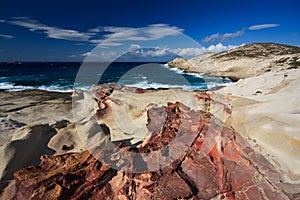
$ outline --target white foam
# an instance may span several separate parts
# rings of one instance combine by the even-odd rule
[[[220,80],[214,79],[217,81],[213,82],[209,82],[204,80],[206,79],[202,76],[206,73],[185,73],[184,70],[183,70],[176,68],[172,68],[167,64],[163,64],[164,67],[175,72],[179,74],[184,74],[189,75],[194,77],[203,79],[205,82],[208,90],[211,90],[220,87],[227,86],[232,84],[232,81],[228,78],[223,79],[223,81],[220,77]],[[186,86],[189,88],[193,88],[193,90],[198,90],[202,88],[200,88],[196,86]],[[183,87],[181,86],[181,88],[185,88]],[[223,82],[224,81],[226,82]],[[203,87],[202,89],[203,90]]]
[[[60,92],[73,92],[73,89],[69,89],[69,88],[65,86],[65,87],[60,86],[56,85],[46,86],[45,85],[37,87],[37,89],[49,91]]]
[[[219,87],[227,86],[233,83],[229,82],[218,81],[214,82],[206,82],[202,84],[204,85],[173,85],[161,83],[158,83],[154,82],[150,83],[146,80],[144,80],[137,83],[129,84],[123,84],[126,86],[130,87],[134,87],[146,89],[162,89],[175,88],[179,88],[190,91],[199,90],[203,91],[206,90],[211,90],[215,89]]]
[[[3,82],[1,83],[0,84],[0,89],[2,89],[12,91],[17,91],[29,89],[34,89],[34,87],[30,86],[18,86],[17,84],[17,86],[12,83],[8,82]]]
[[[137,83],[131,84],[124,84],[129,87],[134,87],[146,89],[163,89],[176,88],[180,88],[186,90],[202,90],[204,89],[199,86],[183,85],[174,85],[159,83],[150,83],[146,80],[147,81],[142,81]]]
[[[185,74],[193,76],[199,78],[203,78],[203,74],[205,73],[189,73],[183,72],[185,71],[177,68],[172,68],[168,66],[170,65],[166,64],[163,64],[164,68],[168,68],[168,69],[173,71],[179,74]]]
[[[221,82],[223,83],[215,82],[209,82],[205,84],[207,85],[207,88],[208,90],[212,90],[217,88],[220,87],[224,87],[232,84],[232,82]]]
[[[49,91],[62,92],[71,92],[74,90],[69,88],[71,87],[65,86],[63,87],[58,85],[44,86],[46,85],[38,86],[30,86],[16,85],[13,83],[7,82],[4,82],[0,83],[0,89],[10,91],[19,91],[26,90],[37,89]]]
[[[169,68],[169,70],[171,70],[179,74],[184,74],[184,70],[183,70],[176,68]]]
[[[186,74],[199,78],[203,78],[204,73],[186,73]]]

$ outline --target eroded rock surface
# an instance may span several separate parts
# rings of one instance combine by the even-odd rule
[[[300,185],[286,185],[281,182],[281,174],[260,154],[254,150],[240,135],[207,112],[193,110],[181,103],[170,103],[166,106],[151,108],[147,111],[147,127],[148,131],[145,140],[138,149],[120,142],[112,149],[107,150],[99,144],[99,148],[95,148],[92,155],[87,151],[54,156],[41,156],[41,165],[29,167],[18,171],[14,174],[16,183],[6,191],[6,197],[18,199],[75,199],[219,199],[295,199],[300,198]],[[137,156],[122,157],[120,152],[132,152]],[[151,170],[156,168],[157,163],[161,163],[157,170]]]

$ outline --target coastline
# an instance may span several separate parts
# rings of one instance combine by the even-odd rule
[[[277,128],[272,131],[277,136],[271,135],[265,137],[255,134],[257,129],[252,130],[251,126],[257,126],[251,122],[257,120],[256,113],[251,120],[248,114],[243,114],[243,110],[250,113],[259,108],[261,116],[268,116],[269,121],[265,121],[265,126],[277,127],[275,125],[284,121],[277,121],[274,117],[277,113],[292,112],[293,108],[286,107],[282,110],[270,115],[273,111],[274,103],[269,100],[263,101],[263,99],[274,99],[278,102],[282,101],[283,96],[291,101],[292,95],[299,89],[292,86],[297,84],[297,79],[300,78],[300,70],[287,70],[277,73],[270,72],[260,76],[242,80],[215,91],[206,92],[194,91],[185,91],[181,89],[157,89],[147,90],[116,85],[113,94],[108,102],[103,102],[102,108],[112,107],[121,112],[129,113],[130,116],[136,116],[136,112],[139,112],[143,110],[144,114],[140,115],[134,122],[141,129],[131,130],[133,132],[141,132],[146,133],[146,116],[145,109],[149,103],[159,106],[167,105],[167,102],[174,102],[178,101],[196,110],[200,110],[212,113],[216,117],[228,126],[233,128],[238,131],[255,150],[265,156],[268,161],[279,170],[282,176],[282,182],[290,184],[300,184],[299,180],[298,164],[292,160],[298,160],[297,155],[289,150],[298,152],[297,148],[300,148],[296,143],[292,146],[279,145],[282,140],[282,130]],[[27,163],[19,163],[21,168],[33,164],[37,165],[40,156],[46,152],[56,155],[61,155],[72,152],[81,152],[85,150],[86,145],[82,137],[77,135],[75,126],[72,121],[73,117],[65,113],[71,113],[71,93],[67,93],[51,92],[39,90],[26,90],[14,92],[1,92],[2,102],[8,102],[2,104],[0,108],[2,117],[10,119],[15,123],[21,124],[20,127],[14,127],[12,132],[15,131],[12,141],[20,141],[18,140],[30,141],[27,135],[32,135],[34,129],[41,125],[52,137],[37,141],[45,145],[38,150],[39,154],[33,158],[31,164]],[[114,141],[131,139],[131,143],[142,142],[145,135],[131,135],[129,129],[127,128],[124,135],[124,128],[128,122],[118,121],[117,125],[115,119],[111,117],[113,113],[102,113],[99,124],[106,124],[113,132],[110,138]],[[102,95],[97,86],[91,89],[92,93],[85,93],[84,105],[93,105],[89,107],[80,108],[80,112],[85,113],[97,112],[97,107],[102,105],[97,105],[92,94],[96,93]],[[107,91],[104,95],[110,95],[112,85],[103,85],[101,90]],[[115,101],[133,103],[130,107],[112,103]],[[21,152],[31,144],[18,147]],[[209,95],[209,99],[202,99],[204,94]],[[12,170],[9,177],[7,181],[11,181],[13,170]],[[259,80],[264,80],[263,85],[258,85]],[[289,161],[285,162],[287,156],[292,156]],[[84,128],[85,132],[91,132],[85,126]],[[4,145],[1,151],[9,148]],[[7,160],[7,157],[2,154],[3,160]],[[123,119],[121,115],[117,120]],[[279,99],[273,97],[279,95]],[[259,130],[261,134],[265,130]],[[291,84],[291,89],[287,86]],[[120,130],[118,127],[124,127]],[[227,112],[228,108],[231,112]],[[291,141],[295,139],[291,137]],[[277,77],[274,82],[274,77]],[[223,103],[225,107],[221,106]]]
[[[0,166],[1,184],[3,190],[13,179],[13,174],[17,173],[16,183],[12,182],[5,192],[6,197],[15,192],[24,192],[22,188],[13,192],[14,184],[25,183],[27,175],[30,176],[29,165],[39,165],[40,161],[50,165],[53,159],[69,158],[69,156],[78,156],[77,160],[70,161],[70,167],[89,155],[86,151],[97,147],[99,141],[107,138],[114,144],[126,149],[126,144],[142,147],[147,152],[152,152],[154,147],[162,141],[169,141],[181,127],[178,119],[186,128],[183,132],[193,135],[197,129],[195,124],[203,124],[207,127],[211,127],[214,123],[223,128],[222,130],[213,129],[214,137],[221,135],[221,148],[216,146],[208,157],[204,157],[218,169],[213,176],[221,176],[217,172],[231,168],[231,162],[235,163],[241,168],[233,170],[233,174],[240,171],[250,173],[248,182],[256,183],[253,174],[258,174],[263,183],[258,183],[250,186],[260,191],[260,184],[267,188],[266,191],[278,191],[283,199],[298,197],[300,193],[300,161],[299,116],[299,101],[300,69],[288,68],[284,67],[279,70],[269,71],[246,78],[239,77],[237,82],[213,91],[204,92],[183,90],[178,88],[166,89],[146,89],[110,84],[105,84],[93,87],[87,91],[78,90],[74,94],[68,93],[51,92],[39,90],[28,90],[13,92],[1,91],[0,120],[0,131],[5,133],[0,150],[0,157],[3,162]],[[180,159],[182,163],[193,166],[192,169],[198,169],[188,153]],[[204,145],[203,141],[198,143],[196,138],[189,152],[198,152],[199,148]],[[121,176],[121,172],[115,171],[118,175],[112,174],[112,180],[128,178],[126,174]],[[30,179],[33,188],[37,185],[52,190],[52,188]],[[222,181],[214,183],[214,187],[224,187]],[[185,185],[175,174],[172,180],[181,181],[180,184]],[[106,182],[115,187],[124,187],[111,182]],[[195,175],[186,172],[185,178]],[[212,137],[203,132],[201,137]],[[83,165],[79,164],[78,167],[88,171]],[[54,155],[54,157],[44,157],[43,154]],[[233,183],[225,177],[225,182],[229,184]],[[193,186],[200,190],[206,186]],[[154,133],[158,131],[159,135],[157,139]],[[173,168],[177,175],[183,172],[176,172],[177,168]],[[142,176],[151,176],[142,172]],[[99,134],[99,127],[104,135]],[[238,195],[239,190],[233,191]],[[169,121],[164,122],[166,116]],[[212,169],[208,167],[203,171]],[[159,177],[164,178],[165,173]],[[95,177],[102,179],[101,175]],[[128,167],[133,163],[127,163]],[[133,182],[139,181],[133,178]],[[199,120],[196,116],[201,116]]]

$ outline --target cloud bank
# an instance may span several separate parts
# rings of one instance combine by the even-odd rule
[[[85,33],[74,30],[64,29],[53,26],[49,26],[38,22],[39,21],[29,19],[24,17],[25,18],[18,18],[11,21],[8,21],[8,23],[26,28],[27,28],[31,31],[35,32],[37,31],[41,31],[49,38],[60,39],[72,41],[89,41],[89,38],[90,40],[92,34],[88,33]]]
[[[239,45],[224,45],[221,43],[219,43],[215,45],[211,45],[207,47],[189,48],[158,48],[160,47],[152,48],[141,48],[141,46],[134,44],[133,44],[126,50],[128,51],[123,53],[119,53],[112,51],[103,51],[95,53],[96,52],[87,52],[82,54],[81,56],[85,57],[89,56],[89,58],[99,59],[107,61],[113,61],[110,59],[114,59],[128,53],[130,54],[130,56],[126,55],[128,59],[133,58],[156,58],[171,57],[175,55],[177,55],[174,57],[178,57],[191,58],[197,56],[202,55],[209,52],[217,53],[225,51],[244,45],[245,44]]]

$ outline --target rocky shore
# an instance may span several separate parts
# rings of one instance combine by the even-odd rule
[[[204,62],[218,67],[218,76],[230,76],[239,81],[218,90],[209,92],[187,91],[179,89],[157,90],[147,90],[116,85],[106,85],[94,86],[88,91],[75,91],[74,94],[49,92],[36,90],[30,91],[8,92],[2,91],[0,97],[0,128],[1,138],[0,156],[1,162],[0,171],[2,198],[7,199],[94,199],[300,199],[300,141],[299,94],[300,90],[299,47],[263,43],[245,46],[215,55],[210,54],[194,59],[195,72],[183,59],[176,59],[176,67],[192,72],[216,73],[212,71],[205,71]]]

